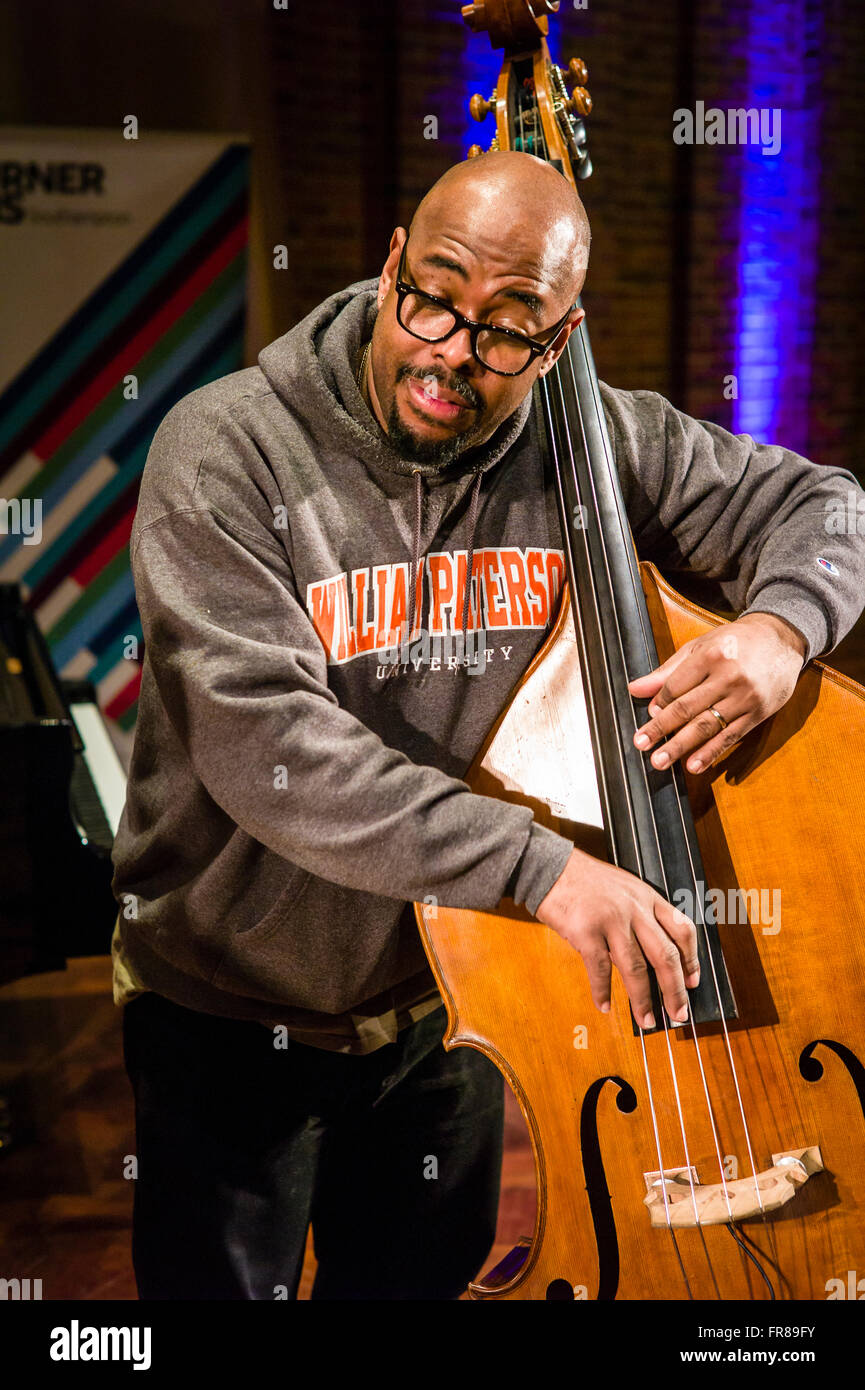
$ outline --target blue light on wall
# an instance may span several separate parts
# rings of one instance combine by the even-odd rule
[[[807,105],[808,93],[816,90],[815,76],[821,37],[819,6],[812,0],[752,0],[747,41],[748,77],[747,108],[780,109],[781,143],[777,154],[764,154],[761,144],[752,143],[729,153],[744,162],[739,213],[739,272],[735,367],[739,397],[734,401],[733,429],[765,442],[779,443],[803,453],[807,451],[810,379],[819,232],[819,111]]]
[[[476,123],[469,114],[469,101],[474,91],[486,98],[490,97],[496,87],[502,64],[502,50],[494,50],[486,33],[473,33],[466,25],[464,35],[464,47],[460,76],[460,89],[457,95],[458,106],[464,118],[462,148],[464,154],[472,143],[477,143],[486,151],[495,133],[495,118],[492,112],[483,123]]]

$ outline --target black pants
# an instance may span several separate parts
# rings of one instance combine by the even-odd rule
[[[503,1129],[503,1079],[484,1055],[463,1045],[448,1052],[441,1045],[446,1020],[443,1006],[398,1034],[398,1040],[362,1057],[333,1053],[289,1040],[285,1048],[274,1047],[274,1033],[258,1024],[205,1015],[147,992],[124,1007],[124,1058],[135,1096],[138,1171],[134,1195],[133,1260],[139,1295],[142,1300],[296,1299],[310,1221],[318,1265],[312,1299],[456,1299],[482,1268],[494,1240],[500,1187]]]

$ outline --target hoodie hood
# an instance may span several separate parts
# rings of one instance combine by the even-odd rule
[[[357,282],[329,297],[286,334],[263,348],[257,362],[273,388],[295,414],[314,424],[325,415],[342,437],[343,446],[363,461],[372,472],[380,468],[396,474],[422,476],[432,485],[467,473],[486,472],[504,456],[522,433],[531,409],[531,392],[485,443],[446,467],[407,460],[394,450],[364,401],[355,378],[362,347],[370,339],[377,314],[378,278]]]

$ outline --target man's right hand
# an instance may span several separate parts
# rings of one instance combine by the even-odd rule
[[[688,1019],[687,989],[699,984],[696,926],[688,917],[664,899],[649,885],[627,871],[575,849],[560,876],[537,909],[536,918],[553,929],[580,953],[587,969],[593,1001],[603,1013],[610,1008],[611,967],[614,963],[624,981],[637,1024],[644,1028],[654,1028],[647,962],[654,968],[667,1014],[677,1023]]]

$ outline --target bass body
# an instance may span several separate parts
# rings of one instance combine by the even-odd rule
[[[444,1046],[472,1045],[493,1060],[516,1095],[531,1138],[537,1178],[536,1228],[488,1278],[469,1287],[473,1298],[549,1299],[826,1299],[851,1270],[865,1271],[865,1010],[865,912],[861,884],[865,852],[865,689],[816,660],[804,672],[787,704],[705,773],[685,779],[738,1018],[635,1036],[627,995],[614,971],[611,1012],[603,1016],[593,1004],[582,959],[560,936],[506,901],[495,914],[416,906],[420,931],[449,1015]],[[474,790],[531,805],[537,819],[605,858],[591,811],[592,791],[575,778],[568,802],[552,769],[571,766],[583,703],[580,663],[567,589],[555,626],[466,778]],[[722,621],[676,593],[649,563],[640,568],[661,659]],[[777,1176],[778,1155],[796,1155],[811,1172],[787,1197]],[[648,1201],[660,1171],[660,1148],[673,1217],[655,1225]],[[761,1176],[762,1208],[754,1190],[753,1173]],[[690,1166],[695,1184],[681,1178]]]

